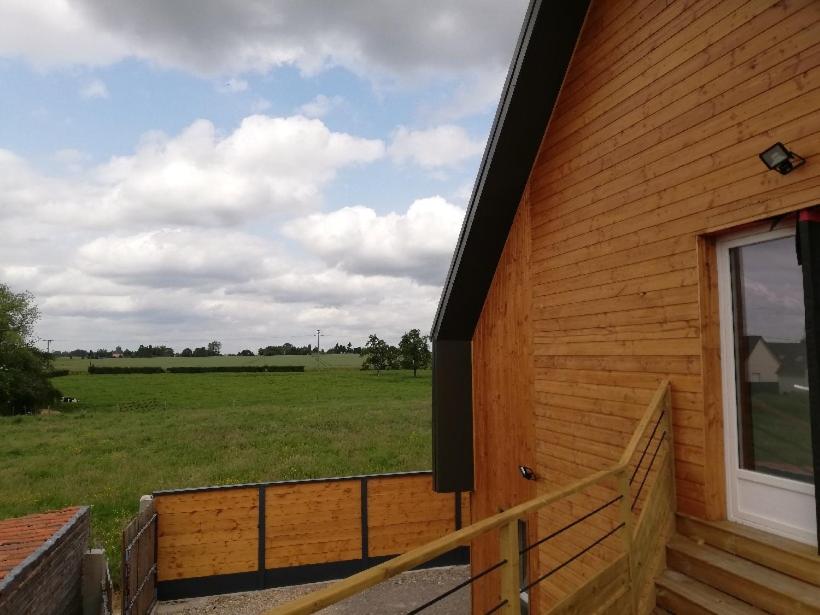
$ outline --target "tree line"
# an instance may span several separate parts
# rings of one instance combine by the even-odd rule
[[[51,356],[56,357],[90,359],[117,358],[190,357],[199,357],[222,356],[222,344],[219,340],[210,341],[206,346],[191,348],[187,347],[179,352],[175,352],[174,348],[164,345],[140,345],[136,350],[124,349],[118,345],[112,350],[102,348],[95,350],[76,349],[65,351],[54,351]],[[316,348],[310,344],[299,346],[287,342],[281,345],[269,345],[258,349],[256,353],[248,349],[244,349],[235,354],[228,354],[227,356],[309,355],[318,352]],[[346,345],[338,343],[329,348],[319,350],[320,353],[337,354],[362,354],[362,347],[354,346],[349,341]]]

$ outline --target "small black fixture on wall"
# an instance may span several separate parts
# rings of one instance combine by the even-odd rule
[[[529,480],[536,480],[536,476],[533,470],[529,466],[519,465],[519,471],[524,479]]]
[[[805,159],[795,153],[788,150],[781,142],[778,142],[758,155],[770,170],[775,170],[784,176],[805,163]]]

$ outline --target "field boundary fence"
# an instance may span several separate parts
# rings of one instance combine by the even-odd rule
[[[470,521],[468,493],[442,494],[433,492],[431,471],[398,473],[259,483],[159,491],[152,494],[156,542],[154,567],[157,599],[166,600],[252,590],[339,579],[385,561],[398,554],[462,528],[462,520]],[[425,567],[469,563],[469,547],[458,547],[427,563]]]
[[[122,594],[121,611],[122,615],[146,615],[151,613],[157,601],[157,516],[153,501],[141,502],[140,513],[130,521],[123,531],[122,538],[122,582],[121,586]]]

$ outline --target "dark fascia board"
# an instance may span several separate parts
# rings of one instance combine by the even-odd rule
[[[439,304],[432,331],[432,338],[446,340],[471,340],[522,195],[558,96],[591,0],[579,0],[561,3],[548,0],[531,0],[518,41],[471,198]]]

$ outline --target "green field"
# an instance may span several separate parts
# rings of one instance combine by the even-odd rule
[[[54,369],[67,369],[73,372],[86,372],[89,365],[123,367],[141,367],[145,366],[176,367],[243,365],[304,365],[306,369],[322,369],[333,368],[356,369],[361,368],[362,358],[356,354],[322,354],[320,355],[286,355],[245,357],[231,356],[203,357],[141,358],[97,359],[65,358],[61,357],[54,360],[53,365]]]
[[[424,469],[431,467],[431,372],[385,372],[381,374],[353,369],[332,369],[290,373],[257,373],[94,375],[80,374],[54,379],[64,394],[79,398],[79,404],[66,404],[59,415],[0,417],[0,519],[76,504],[93,504],[94,541],[107,550],[113,573],[118,576],[120,528],[137,510],[139,497],[156,489]]]

